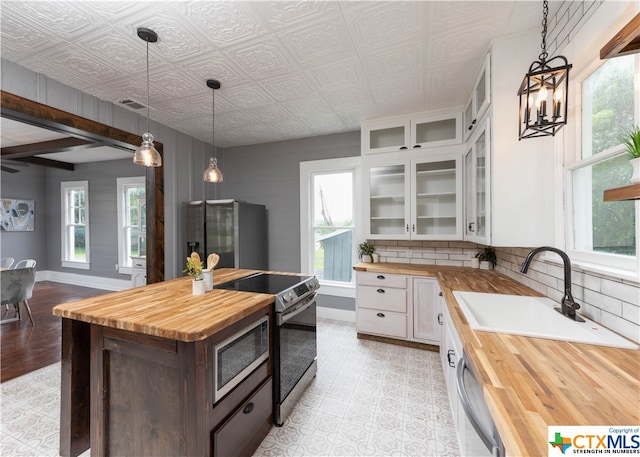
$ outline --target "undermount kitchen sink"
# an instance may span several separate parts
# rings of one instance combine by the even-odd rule
[[[553,309],[560,305],[547,297],[538,297],[484,293],[454,291],[453,294],[472,329],[558,340],[568,341],[632,349],[639,349],[638,345],[596,323],[585,318],[585,322],[575,322]]]

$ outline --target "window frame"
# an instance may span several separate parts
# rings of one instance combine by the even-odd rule
[[[138,176],[134,177],[125,177],[116,179],[117,197],[117,216],[118,238],[118,272],[121,274],[133,274],[133,266],[130,254],[126,249],[128,245],[125,234],[125,224],[127,217],[125,212],[128,207],[126,200],[126,190],[131,187],[146,187],[145,176]],[[142,213],[138,215],[141,217]]]
[[[582,91],[584,82],[609,61],[594,61],[574,77],[574,82],[571,89],[573,93],[573,101],[576,107],[574,111],[574,120],[576,127],[567,147],[570,152],[565,155],[564,174],[565,214],[565,238],[566,250],[574,262],[585,269],[599,273],[610,274],[627,279],[637,280],[640,272],[640,200],[635,200],[636,222],[636,252],[635,256],[580,250],[575,248],[575,226],[576,222],[574,216],[575,205],[573,187],[574,183],[573,174],[578,169],[606,161],[623,153],[624,147],[620,144],[598,153],[582,158],[583,134],[583,110]],[[636,79],[634,86],[634,115],[636,122],[640,122],[640,85]],[[639,57],[636,56],[636,69],[640,66]]]
[[[82,181],[61,181],[61,266],[65,268],[70,268],[88,270],[91,268],[90,255],[90,214],[89,183],[86,179]],[[70,212],[68,204],[70,191],[82,189],[85,195],[84,213],[85,243],[85,261],[81,262],[69,259],[70,246],[69,245],[70,241],[67,230],[70,225],[76,226],[80,224],[70,224],[68,219]]]
[[[354,266],[357,260],[355,247],[357,239],[362,239],[362,230],[361,217],[359,209],[361,204],[361,158],[358,156],[342,158],[300,162],[300,232],[301,272],[307,274],[313,274],[314,231],[313,210],[313,179],[315,175],[346,172],[353,172],[353,244],[352,255]],[[319,294],[351,298],[355,298],[355,274],[350,283],[322,280]]]

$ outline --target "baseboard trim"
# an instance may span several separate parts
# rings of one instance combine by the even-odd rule
[[[355,311],[317,306],[317,316],[321,318],[337,320],[342,321],[355,323],[356,317]]]
[[[424,343],[404,340],[400,340],[393,338],[379,336],[375,335],[371,335],[357,332],[357,338],[367,340],[379,342],[413,348],[421,349],[433,352],[439,352],[441,348],[437,345],[435,345]]]
[[[131,288],[131,280],[123,280],[71,273],[49,270],[36,271],[36,282],[45,281],[50,281],[104,290],[115,291],[125,290]]]

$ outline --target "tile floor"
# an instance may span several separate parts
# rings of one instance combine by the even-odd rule
[[[443,376],[437,353],[357,339],[353,324],[321,318],[318,323],[318,374],[283,427],[274,427],[253,456],[453,456],[459,453]],[[58,456],[60,368],[58,363],[0,385],[0,456]],[[89,450],[83,456],[89,456]]]

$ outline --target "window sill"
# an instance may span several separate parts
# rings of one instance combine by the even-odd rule
[[[62,261],[60,265],[64,268],[80,269],[85,270],[90,270],[91,266],[91,264],[86,262],[78,262],[66,261]]]
[[[317,293],[321,295],[335,296],[349,298],[355,298],[355,285],[351,284],[345,285],[339,285],[334,283],[330,283],[326,284],[320,281],[320,288]]]
[[[623,280],[623,281],[640,285],[640,278],[638,272],[634,272],[629,270],[601,265],[582,260],[575,260],[571,259],[572,270],[576,272],[581,272],[615,280]],[[547,256],[543,256],[542,260],[549,263],[563,267],[563,262],[556,257]]]

